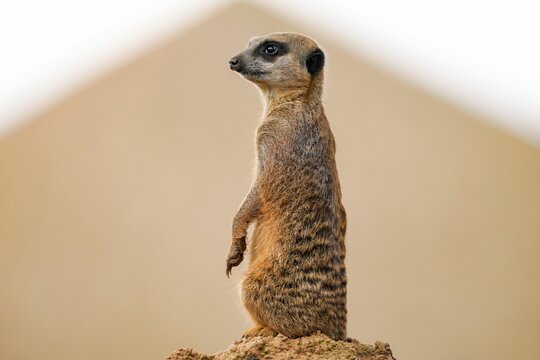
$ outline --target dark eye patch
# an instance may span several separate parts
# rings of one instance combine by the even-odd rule
[[[275,61],[278,57],[283,55],[288,52],[288,48],[287,44],[277,41],[273,41],[269,40],[262,43],[256,48],[254,52],[254,56],[258,56],[269,62]]]

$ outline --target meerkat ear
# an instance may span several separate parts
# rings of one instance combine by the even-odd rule
[[[317,75],[322,69],[324,65],[325,60],[325,56],[322,50],[318,48],[314,50],[308,55],[308,56],[306,60],[306,67],[309,73],[313,76]]]

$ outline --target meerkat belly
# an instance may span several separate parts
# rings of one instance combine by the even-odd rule
[[[271,212],[267,217],[263,214],[254,231],[251,250],[252,259],[243,283],[243,300],[246,307],[256,322],[263,324],[283,334],[293,337],[308,335],[320,331],[335,339],[344,338],[346,322],[346,278],[343,252],[338,224],[332,210],[301,205],[306,201],[292,202],[278,212]],[[276,219],[275,214],[281,214]]]
[[[261,215],[254,227],[250,242],[250,266],[251,270],[256,270],[257,267],[261,267],[269,261],[271,261],[271,257],[275,252],[275,246],[278,232],[276,228],[276,224],[270,218]]]

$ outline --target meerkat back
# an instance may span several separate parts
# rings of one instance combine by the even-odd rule
[[[274,33],[254,38],[249,43],[247,49],[230,60],[230,68],[258,86],[265,101],[264,115],[256,133],[257,160],[256,179],[233,220],[231,246],[227,260],[227,274],[244,259],[247,229],[251,223],[255,224],[253,235],[248,239],[250,260],[242,281],[242,301],[256,326],[246,331],[243,336],[274,335],[280,333],[289,337],[307,336],[319,331],[333,338],[342,340],[346,338],[346,290],[345,249],[346,215],[341,199],[341,192],[335,159],[335,142],[321,101],[325,55],[313,40],[303,35],[291,33]]]

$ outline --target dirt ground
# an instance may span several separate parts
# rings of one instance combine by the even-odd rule
[[[254,360],[277,359],[345,359],[378,360],[394,360],[390,347],[387,343],[377,342],[373,345],[360,344],[357,340],[343,341],[335,341],[322,334],[318,334],[307,337],[291,339],[281,335],[274,337],[256,337],[237,340],[225,351],[210,355],[201,354],[191,349],[180,349],[169,356],[165,360],[230,360],[237,359]]]

